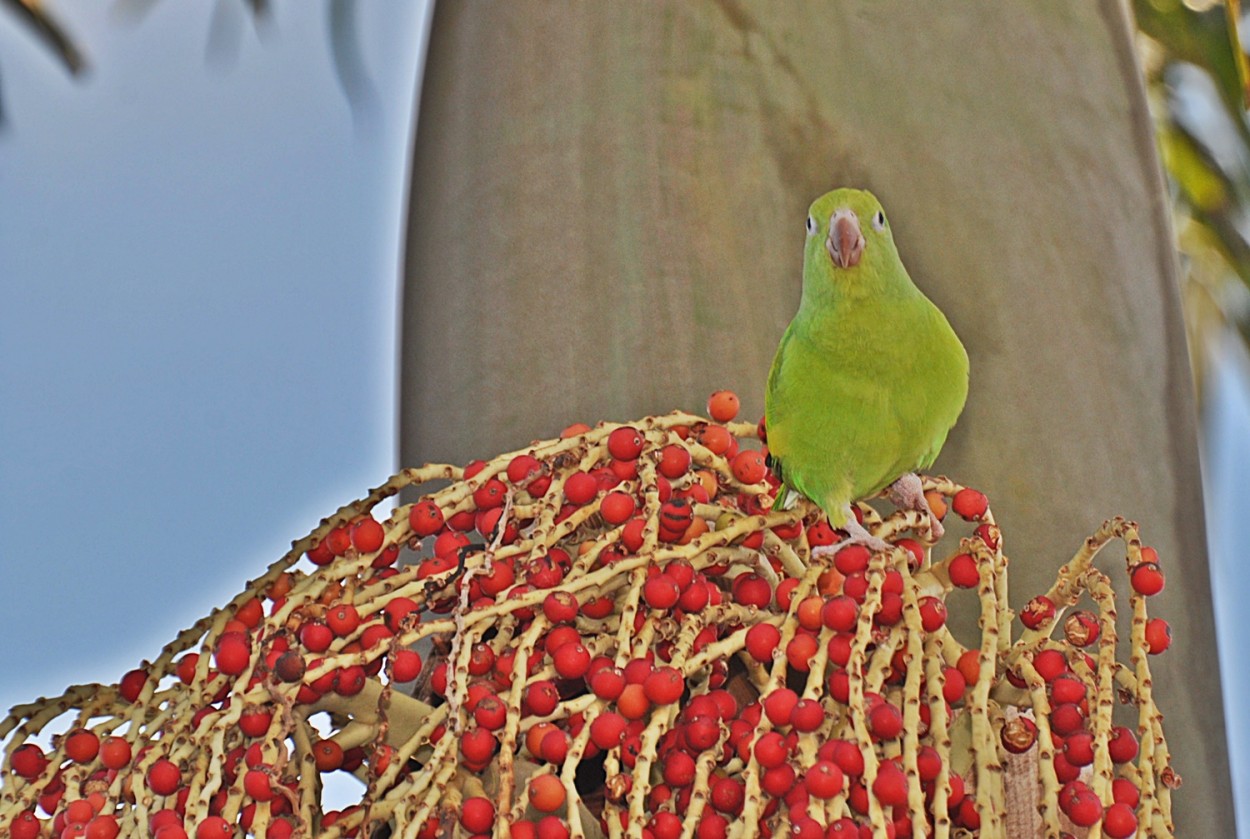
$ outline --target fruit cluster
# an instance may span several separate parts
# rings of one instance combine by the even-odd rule
[[[13,838],[153,835],[159,839],[292,836],[699,837],[747,836],[878,837],[977,835],[1171,835],[1170,791],[1176,784],[1151,688],[1148,656],[1167,649],[1167,625],[1147,617],[1144,599],[1164,586],[1157,557],[1125,520],[1108,521],[1017,617],[1007,606],[1007,557],[985,495],[941,478],[923,480],[934,513],[967,522],[965,537],[939,561],[923,514],[857,505],[864,527],[894,547],[879,553],[847,544],[808,501],[773,511],[777,485],[764,464],[765,428],[736,421],[737,397],[720,391],[709,400],[709,418],[677,413],[626,424],[569,427],[561,436],[485,462],[408,469],[332,516],[228,604],[194,625],[115,686],[87,685],[17,708],[1,723],[0,830]],[[1119,661],[1115,595],[1093,557],[1117,538],[1125,547],[1132,589],[1126,661]],[[321,806],[322,775],[349,771],[363,783],[360,803],[337,811]],[[979,639],[965,647],[948,621],[962,603],[979,618]],[[437,481],[451,482],[378,520],[382,500]]]

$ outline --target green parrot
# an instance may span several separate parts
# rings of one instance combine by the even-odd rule
[[[840,188],[816,199],[808,210],[801,305],[781,340],[768,377],[765,410],[769,461],[782,482],[774,509],[784,508],[795,491],[815,502],[849,538],[832,548],[855,542],[880,551],[888,545],[867,532],[852,514],[850,503],[889,488],[894,504],[927,513],[931,538],[941,538],[942,528],[925,501],[916,472],[932,465],[965,404],[970,370],[966,351],[944,315],[914,284],[900,260],[887,218],[877,198],[867,191]]]

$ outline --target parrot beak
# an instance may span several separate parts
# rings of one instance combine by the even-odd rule
[[[844,209],[836,211],[831,219],[828,236],[826,240],[826,247],[834,263],[844,269],[852,267],[859,263],[865,244],[857,217],[851,210]]]

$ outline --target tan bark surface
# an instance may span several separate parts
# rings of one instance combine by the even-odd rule
[[[627,418],[679,408],[698,409],[712,389],[734,388],[752,419],[761,413],[763,384],[776,342],[798,303],[804,215],[811,198],[836,185],[868,186],[882,198],[911,276],[943,309],[965,342],[973,365],[969,403],[936,467],[987,492],[1010,534],[1015,603],[1044,589],[1084,535],[1114,513],[1138,520],[1166,563],[1170,584],[1153,611],[1172,622],[1176,643],[1153,667],[1177,769],[1187,782],[1175,797],[1179,836],[1232,836],[1232,818],[1206,560],[1194,412],[1167,209],[1125,15],[1119,2],[988,0],[951,5],[879,0],[834,3],[721,1],[714,3],[441,3],[434,17],[415,148],[403,320],[401,450],[403,464],[487,456],[553,433],[569,422]]]

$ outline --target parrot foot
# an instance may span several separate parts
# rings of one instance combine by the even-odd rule
[[[939,520],[934,514],[924,494],[921,482],[917,474],[909,472],[901,476],[887,488],[887,495],[890,501],[898,508],[922,512],[928,517],[930,533],[934,541],[941,539],[944,534],[944,528]]]
[[[848,516],[846,524],[840,528],[848,534],[848,538],[831,545],[825,545],[813,547],[811,553],[813,557],[817,557],[835,554],[843,548],[852,545],[862,545],[874,553],[890,551],[894,546],[882,539],[872,534],[863,527],[848,508]]]

